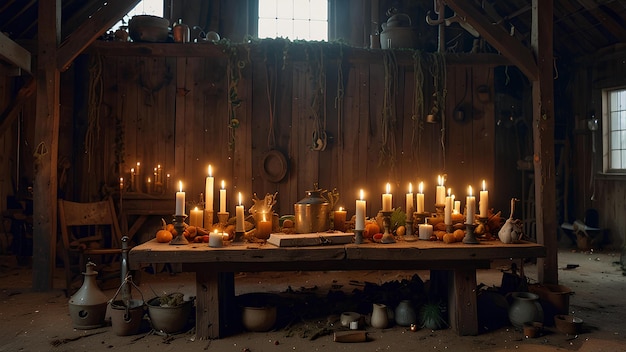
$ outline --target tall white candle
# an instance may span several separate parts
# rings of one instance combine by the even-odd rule
[[[392,195],[390,192],[390,185],[388,182],[386,185],[386,193],[382,195],[382,211],[392,211]]]
[[[203,227],[203,211],[198,208],[199,207],[193,207],[195,208],[190,211],[189,225],[192,226]]]
[[[438,177],[438,185],[436,188],[436,200],[435,204],[438,205],[443,205],[445,201],[445,192],[444,179],[440,174]]]
[[[240,191],[238,195],[239,199],[239,205],[236,206],[236,226],[235,231],[238,232],[244,232],[244,207],[242,204],[242,196]]]
[[[406,195],[406,214],[408,219],[411,214],[412,214],[414,210],[413,201],[414,200],[412,188],[412,183],[409,183],[409,191]]]
[[[459,214],[460,212],[460,203],[462,202],[454,200],[454,213]]]
[[[364,230],[364,225],[366,209],[366,202],[364,199],[364,193],[362,189],[360,191],[360,199],[356,200],[356,213],[355,226],[355,230]]]
[[[226,195],[225,182],[223,179],[221,183],[220,196],[220,210],[219,210],[221,213],[225,213],[226,211]]]
[[[482,182],[482,190],[480,191],[479,210],[479,216],[482,218],[486,218],[488,215],[488,192],[486,189],[486,184],[484,179]]]
[[[209,165],[208,168],[208,176],[206,177],[205,184],[205,209],[208,210],[213,211],[214,209],[214,177],[212,176],[212,172],[211,165]]]
[[[467,207],[466,222],[468,224],[473,224],[474,222],[475,210],[476,212],[475,205],[475,198],[472,194],[472,188],[473,187],[469,186],[468,191],[468,195],[466,198],[466,209]]]
[[[417,194],[417,198],[416,203],[417,201],[416,209],[417,207],[417,213],[424,213],[424,201],[423,186],[423,182],[420,182],[419,187],[419,193]]]
[[[182,191],[182,181],[179,181],[179,190],[176,194],[176,210],[175,215],[185,215],[185,192]]]
[[[452,211],[452,203],[451,190],[449,187],[448,191],[448,195],[445,198],[444,219],[444,223],[447,225],[451,225],[452,223],[451,215]]]

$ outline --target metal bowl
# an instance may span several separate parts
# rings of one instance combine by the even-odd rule
[[[161,17],[149,15],[136,15],[138,16],[133,16],[129,22],[129,34],[132,40],[136,42],[166,42],[169,35],[169,20]]]

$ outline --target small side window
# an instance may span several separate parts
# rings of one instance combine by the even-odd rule
[[[608,173],[626,173],[626,87],[617,89],[605,90],[603,96],[604,100],[603,105],[603,137],[604,171]]]

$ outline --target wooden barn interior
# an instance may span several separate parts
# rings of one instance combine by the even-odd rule
[[[329,0],[328,42],[257,38],[257,1],[242,0],[165,0],[163,16],[172,26],[179,18],[191,28],[189,43],[128,41],[109,31],[140,0],[4,0],[0,5],[0,204],[3,215],[3,252],[32,260],[33,290],[52,290],[52,271],[62,264],[58,199],[83,202],[113,199],[123,233],[133,232],[131,247],[152,239],[162,217],[173,215],[175,195],[182,180],[188,210],[203,205],[209,164],[215,180],[215,207],[222,179],[226,190],[226,211],[234,216],[240,193],[246,210],[253,205],[253,198],[276,194],[274,209],[279,216],[294,214],[294,206],[313,188],[337,191],[336,207],[343,207],[351,218],[361,189],[366,191],[367,217],[375,217],[382,204],[381,196],[389,183],[395,207],[404,208],[404,197],[411,182],[414,193],[423,182],[426,208],[435,211],[435,191],[440,175],[464,205],[470,185],[477,196],[485,179],[492,212],[522,220],[525,239],[545,248],[545,257],[537,258],[540,282],[558,284],[557,251],[560,245],[585,250],[622,249],[626,234],[626,174],[606,171],[605,90],[626,86],[626,3],[622,0]],[[390,7],[409,16],[415,39],[413,48],[380,49],[381,24],[387,22]],[[562,225],[587,220],[591,210],[596,210],[598,233],[586,241]],[[202,37],[207,32],[217,32],[221,39],[213,42]],[[510,215],[512,198],[518,199]]]

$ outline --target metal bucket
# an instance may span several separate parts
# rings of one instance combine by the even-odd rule
[[[111,316],[112,328],[115,334],[119,336],[125,336],[137,334],[139,332],[145,311],[145,305],[143,300],[135,299],[131,299],[127,302],[120,300],[112,301],[110,305],[111,307]]]
[[[157,331],[162,331],[169,334],[177,333],[183,330],[186,325],[187,325],[193,305],[193,301],[189,300],[180,305],[174,306],[161,306],[160,303],[159,297],[155,297],[147,302],[148,312],[153,329]]]

